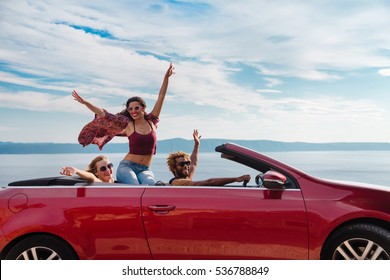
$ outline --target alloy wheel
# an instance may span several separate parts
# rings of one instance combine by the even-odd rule
[[[33,247],[21,253],[17,258],[17,260],[61,260],[61,257],[53,250],[49,248],[40,246],[36,246],[38,247]]]
[[[366,239],[362,238],[352,238],[354,239],[349,239],[340,244],[335,250],[333,254],[332,259],[337,260],[389,260],[390,258],[389,254],[382,247],[371,240]]]

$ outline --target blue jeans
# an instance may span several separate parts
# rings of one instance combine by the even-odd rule
[[[116,172],[117,181],[120,183],[135,185],[155,185],[154,173],[150,170],[149,166],[139,164],[126,160],[122,160],[119,165]]]

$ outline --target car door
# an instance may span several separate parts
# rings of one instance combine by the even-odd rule
[[[223,187],[147,187],[142,199],[142,212],[146,234],[153,259],[308,259],[308,228],[305,207],[300,189],[268,190],[263,188]]]
[[[151,257],[147,242],[145,236],[140,212],[141,202],[141,196],[144,191],[143,187],[126,186],[116,187],[111,185],[107,186],[80,188],[77,191],[78,199],[71,202],[71,207],[65,211],[65,215],[69,221],[72,221],[79,230],[78,238],[82,239],[88,242],[85,251],[89,255],[88,258],[99,259],[150,259]]]
[[[87,186],[76,187],[70,186],[26,187],[6,188],[2,193],[2,226],[1,230],[5,240],[20,240],[33,234],[56,236],[70,244],[81,259],[152,259],[146,239],[140,210],[142,193],[145,187],[111,185]]]

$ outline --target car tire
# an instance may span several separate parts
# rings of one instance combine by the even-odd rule
[[[390,232],[387,230],[379,226],[371,224],[360,223],[358,224],[352,224],[340,229],[331,236],[327,241],[321,255],[321,259],[332,260],[390,260]]]
[[[26,238],[20,241],[13,246],[5,257],[6,260],[74,260],[78,259],[76,254],[69,244],[56,237],[49,235],[35,235]]]

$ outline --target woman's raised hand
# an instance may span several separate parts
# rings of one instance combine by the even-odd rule
[[[165,77],[170,77],[173,73],[174,75],[174,68],[172,63],[170,63],[170,65],[165,75]]]
[[[75,100],[84,105],[89,109],[96,114],[101,117],[104,117],[105,115],[105,111],[102,109],[98,107],[97,107],[89,102],[85,100],[74,90],[72,92],[72,96],[74,99]]]
[[[75,100],[84,105],[86,104],[86,102],[74,89],[72,92],[72,96],[74,99]]]
[[[77,169],[73,167],[69,166],[65,167],[62,167],[62,172],[61,170],[60,174],[68,176],[71,176],[77,172]]]

